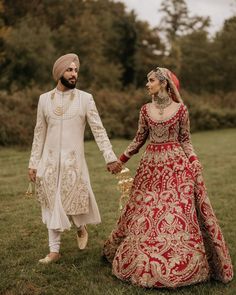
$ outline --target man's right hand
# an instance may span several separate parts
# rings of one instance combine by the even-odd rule
[[[35,182],[36,180],[36,175],[37,171],[38,170],[29,168],[28,171],[28,176],[30,181]]]

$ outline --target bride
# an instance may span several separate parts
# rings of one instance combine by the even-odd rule
[[[208,198],[202,175],[201,165],[191,143],[188,111],[179,94],[179,82],[175,75],[167,69],[158,67],[147,75],[148,81],[146,85],[153,101],[142,106],[140,113],[138,128],[135,138],[120,157],[120,161],[124,163],[137,153],[149,136],[149,142],[139,164],[134,180],[129,199],[114,229],[104,244],[103,253],[107,260],[112,263],[112,272],[119,279],[144,287],[164,287],[173,288],[193,284],[207,280],[211,277],[224,283],[231,281],[233,276],[232,263],[220,228]]]

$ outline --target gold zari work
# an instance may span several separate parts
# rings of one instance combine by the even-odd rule
[[[126,149],[125,154],[129,157],[138,152],[149,135],[150,141],[144,152],[135,175],[131,192],[127,203],[118,221],[117,225],[104,245],[103,253],[112,264],[112,270],[114,275],[122,280],[144,287],[168,287],[173,288],[193,284],[207,280],[211,277],[226,283],[233,279],[233,269],[227,246],[208,198],[202,175],[201,167],[193,148],[190,140],[188,112],[186,108],[182,103],[177,112],[167,120],[161,121],[153,121],[148,114],[147,105],[143,106],[141,110],[138,130],[134,140]]]

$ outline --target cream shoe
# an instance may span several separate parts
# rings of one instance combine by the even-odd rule
[[[86,226],[83,226],[82,229],[77,230],[77,240],[78,248],[81,250],[85,249],[87,245],[88,241],[88,234]]]
[[[58,261],[61,257],[61,255],[59,254],[53,257],[51,257],[48,255],[44,258],[39,260],[39,263],[42,264],[50,264],[50,263]]]

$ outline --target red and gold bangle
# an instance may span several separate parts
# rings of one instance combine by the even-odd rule
[[[122,154],[119,158],[119,159],[122,163],[126,163],[130,158],[128,157],[124,154]]]

